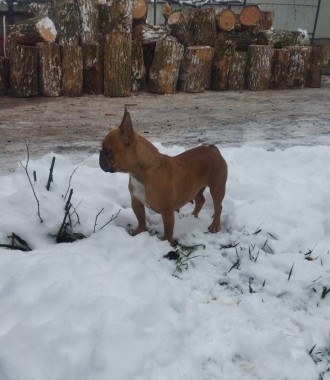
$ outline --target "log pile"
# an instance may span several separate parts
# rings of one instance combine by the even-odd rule
[[[99,4],[93,0],[52,0],[51,6],[43,7],[31,5],[32,18],[12,26],[8,34],[6,57],[0,57],[0,95],[9,94],[20,97],[40,95],[47,96],[79,96],[83,94],[96,95],[103,94],[109,97],[123,97],[145,89],[153,93],[172,94],[178,90],[188,92],[201,92],[207,89],[218,91],[241,90],[263,91],[268,89],[281,90],[289,88],[320,87],[322,66],[328,49],[324,46],[310,45],[308,39],[300,32],[272,30],[274,13],[261,10],[258,5],[247,5],[237,15],[230,9],[184,7],[180,9],[173,9],[167,2],[163,8],[165,25],[151,25],[147,23],[148,0],[109,0]]]

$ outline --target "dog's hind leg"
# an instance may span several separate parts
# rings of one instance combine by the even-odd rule
[[[225,189],[224,187],[218,188],[220,187],[215,187],[214,189],[213,187],[209,189],[213,200],[214,207],[214,211],[213,220],[211,224],[208,228],[210,232],[215,233],[220,231],[221,227],[221,221],[220,221],[222,209],[222,203],[225,193]]]
[[[194,199],[195,203],[195,207],[192,213],[192,215],[196,218],[197,218],[200,211],[205,202],[205,198],[203,194],[205,187],[203,187],[197,194]]]

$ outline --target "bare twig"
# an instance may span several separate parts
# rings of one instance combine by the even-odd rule
[[[105,223],[102,227],[100,227],[98,231],[99,231],[105,227],[110,223],[117,218],[121,210],[122,209],[119,209],[116,215],[112,215],[109,221]],[[99,215],[100,215],[103,210],[103,208],[98,214],[96,218],[94,228],[94,232],[97,232],[95,231],[97,219]]]
[[[95,218],[94,228],[93,230],[95,234],[96,231],[97,221],[100,214],[103,212],[104,208],[102,208],[97,214]]]
[[[71,184],[71,180],[75,172],[78,168],[77,166],[73,171],[71,175],[70,176],[69,181],[68,188],[65,195],[64,194],[64,198],[65,200],[70,190]]]
[[[52,159],[51,168],[50,166],[50,171],[47,184],[46,187],[46,188],[49,192],[50,189],[50,185],[52,181],[53,183],[53,171],[56,158],[54,156]]]

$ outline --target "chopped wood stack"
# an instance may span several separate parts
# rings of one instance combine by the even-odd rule
[[[94,95],[103,94],[110,97],[130,96],[132,92],[137,92],[146,89],[151,92],[162,94],[172,94],[176,91],[201,92],[208,88],[217,91],[246,89],[256,91],[271,89],[301,88],[305,86],[320,87],[322,66],[327,51],[325,46],[310,45],[301,32],[272,30],[273,12],[263,11],[256,5],[248,5],[237,15],[230,9],[217,10],[213,7],[200,9],[192,7],[173,9],[167,2],[162,9],[166,25],[151,25],[147,23],[148,0],[111,0],[98,4],[93,0],[52,0],[51,6],[31,6],[34,17],[11,27],[7,43],[7,58],[0,57],[0,96],[9,93],[21,97],[40,95],[47,96],[80,96],[85,93]]]

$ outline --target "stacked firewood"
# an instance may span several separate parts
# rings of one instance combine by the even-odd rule
[[[147,23],[148,0],[114,0],[100,4],[92,0],[53,0],[50,7],[41,6],[32,8],[34,17],[11,27],[7,44],[8,58],[0,57],[0,95],[8,92],[15,96],[24,97],[37,95],[52,96],[79,96],[83,94],[103,94],[110,97],[128,96],[143,89],[160,94],[171,94],[177,91],[201,92],[207,89],[218,90],[257,90],[314,87],[320,87],[322,66],[326,50],[324,46],[311,45],[301,32],[272,31],[273,12],[262,12],[257,5],[246,6],[238,15],[228,8],[216,11],[213,7],[201,9],[190,7],[174,10],[166,3],[163,9],[165,25],[153,26]]]

